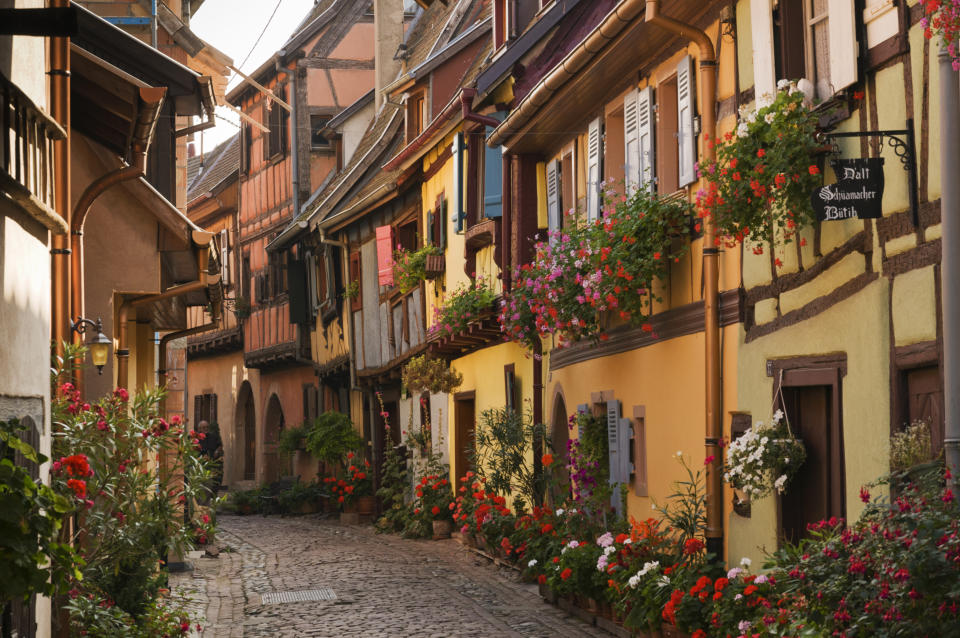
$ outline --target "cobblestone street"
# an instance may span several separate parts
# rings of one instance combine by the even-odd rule
[[[496,568],[485,559],[472,554],[455,541],[416,541],[375,534],[371,526],[340,526],[338,521],[315,516],[292,518],[220,516],[220,557],[193,559],[194,572],[172,576],[171,585],[192,590],[197,612],[203,617],[204,636],[228,638],[262,636],[410,636],[442,637],[465,636],[608,636],[540,599],[535,586],[519,582],[514,571]],[[261,596],[268,593],[326,589],[327,600],[264,604]]]

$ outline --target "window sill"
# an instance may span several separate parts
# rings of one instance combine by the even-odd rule
[[[486,246],[493,244],[496,227],[496,219],[488,218],[470,227],[465,231],[464,236],[465,244],[468,249],[477,250]]]

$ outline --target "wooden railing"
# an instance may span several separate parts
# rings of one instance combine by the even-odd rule
[[[32,216],[53,232],[66,233],[68,229],[62,217],[56,213],[54,206],[57,176],[55,171],[54,146],[57,141],[66,139],[66,133],[60,125],[40,108],[21,90],[0,73],[0,169],[0,191],[18,203]]]

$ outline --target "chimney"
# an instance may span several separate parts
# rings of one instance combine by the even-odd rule
[[[196,149],[195,142],[191,141],[187,145],[187,154],[188,158],[196,157]]]
[[[396,56],[399,47],[403,41],[403,29],[404,23],[403,4],[402,0],[374,0],[374,17],[376,46],[375,53],[375,107],[378,112],[384,100],[383,89],[395,79],[400,68],[400,63]]]

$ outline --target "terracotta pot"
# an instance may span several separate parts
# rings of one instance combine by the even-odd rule
[[[376,500],[374,496],[359,496],[356,502],[356,511],[361,515],[368,516],[374,514],[376,507]]]
[[[432,520],[433,534],[433,540],[447,539],[450,538],[452,530],[452,522],[448,520]]]

